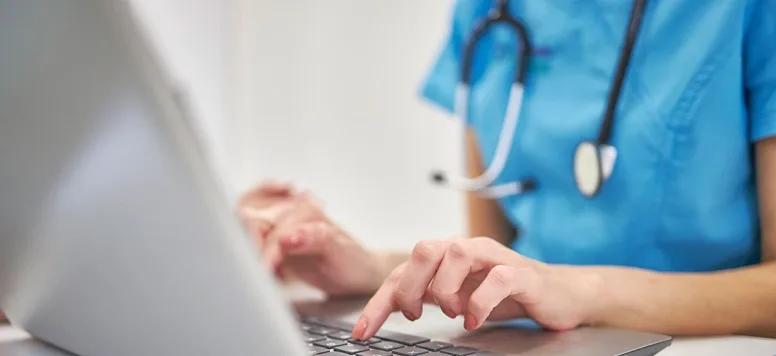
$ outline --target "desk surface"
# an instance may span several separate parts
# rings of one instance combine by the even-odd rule
[[[659,354],[659,356],[698,356],[721,355],[776,356],[776,339],[770,339],[740,336],[726,336],[720,337],[682,338],[675,339],[672,345]],[[427,307],[422,318],[415,322],[410,322],[397,315],[392,315],[386,323],[386,328],[413,334],[417,334],[441,340],[448,340],[466,334],[461,320],[450,320],[435,308]],[[331,302],[322,302],[319,297],[302,287],[290,286],[288,291],[298,310],[303,313],[331,315],[348,320],[354,321],[364,302],[363,300],[355,300]],[[0,356],[68,356],[67,354],[53,349],[36,342],[27,333],[9,326],[0,326]]]

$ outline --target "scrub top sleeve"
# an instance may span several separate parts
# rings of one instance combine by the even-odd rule
[[[430,70],[421,89],[421,96],[435,104],[449,113],[454,113],[454,108],[455,92],[459,81],[460,73],[460,60],[463,48],[464,35],[460,21],[462,5],[460,0],[455,6],[452,17],[452,24],[447,38],[442,48]]]
[[[776,0],[757,0],[752,2],[748,13],[749,19],[744,45],[744,59],[745,69],[744,78],[748,105],[750,125],[750,141],[757,141],[776,135]]]

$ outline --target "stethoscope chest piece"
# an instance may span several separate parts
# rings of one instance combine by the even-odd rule
[[[605,181],[609,178],[613,170],[616,159],[617,152],[613,145],[599,144],[593,141],[583,141],[578,145],[574,155],[573,168],[574,175],[577,187],[580,193],[585,197],[590,198],[596,195]]]

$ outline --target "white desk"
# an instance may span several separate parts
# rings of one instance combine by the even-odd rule
[[[727,355],[734,356],[776,356],[776,340],[759,338],[734,336],[719,337],[680,339],[674,340],[673,345],[657,355],[660,356],[723,356]],[[67,354],[50,348],[33,341],[27,333],[8,326],[0,326],[0,356],[70,356]],[[418,325],[422,325],[422,321],[417,321]]]
[[[769,339],[739,336],[727,336],[723,337],[683,338],[675,339],[671,345],[657,356],[723,356],[727,355],[744,356],[776,356],[776,339]],[[415,322],[409,322],[397,314],[388,319],[386,328],[409,333],[427,336],[436,339],[444,340],[452,336],[464,333],[462,322],[447,319],[442,313],[427,307],[422,318]],[[0,356],[71,356],[65,353],[51,348],[34,341],[27,333],[6,325],[0,327]],[[357,300],[344,302],[324,303],[320,302],[307,291],[292,286],[289,291],[299,310],[306,313],[319,314],[324,311],[328,314],[353,321],[364,302]]]

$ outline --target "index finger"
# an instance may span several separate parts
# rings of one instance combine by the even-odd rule
[[[283,211],[279,211],[274,219],[274,223],[271,229],[264,238],[263,251],[263,256],[265,261],[270,267],[275,268],[282,262],[283,258],[282,240],[287,240],[293,237],[297,238],[296,243],[300,243],[305,244],[309,242],[301,241],[298,233],[303,226],[319,222],[325,220],[325,216],[318,207],[316,203],[307,196],[300,196],[295,200],[291,206],[284,207]]]
[[[365,307],[358,321],[355,325],[352,335],[353,338],[359,340],[367,340],[374,336],[387,319],[390,314],[398,309],[394,296],[397,281],[403,273],[406,265],[403,264],[395,269],[369,301]]]
[[[238,216],[246,226],[251,234],[261,243],[271,229],[278,218],[284,211],[286,205],[289,205],[283,201],[293,198],[293,188],[290,184],[275,182],[265,182],[244,194],[238,203],[236,212]]]

